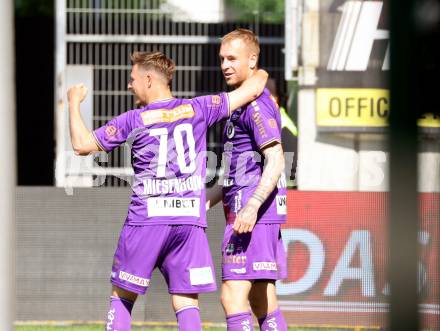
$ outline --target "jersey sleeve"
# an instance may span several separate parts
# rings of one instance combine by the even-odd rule
[[[217,95],[209,95],[205,96],[197,97],[192,100],[194,106],[201,110],[208,126],[211,126],[216,123],[228,118],[230,114],[228,94],[226,93],[222,93]]]
[[[125,142],[128,138],[133,129],[133,125],[132,121],[133,115],[133,111],[129,111],[122,114],[114,118],[108,122],[103,126],[93,131],[93,135],[98,145],[103,151],[107,152],[111,151]]]
[[[281,143],[281,126],[279,114],[274,113],[279,110],[277,110],[262,102],[255,100],[248,107],[246,111],[247,118],[246,123],[249,128],[249,132],[252,134],[255,141],[260,150],[273,142],[277,142]]]

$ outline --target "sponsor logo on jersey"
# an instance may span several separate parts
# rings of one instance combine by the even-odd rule
[[[253,265],[253,270],[258,271],[264,270],[271,271],[278,271],[276,262],[254,262]]]
[[[123,280],[136,285],[143,287],[148,287],[150,282],[150,279],[148,279],[133,275],[123,271],[120,271],[119,274],[119,279]]]
[[[213,105],[220,105],[221,103],[221,97],[218,95],[213,95],[211,101]]]
[[[271,128],[276,129],[277,127],[277,123],[275,119],[272,118],[268,120],[268,124]]]
[[[368,66],[374,43],[377,40],[389,40],[389,30],[378,29],[383,6],[383,2],[379,1],[362,1],[356,0],[354,1],[346,1],[342,7],[342,16],[338,28],[335,40],[331,52],[329,61],[327,66],[327,70],[332,71],[366,71]],[[389,64],[390,46],[388,42],[382,65],[382,70],[389,70]]]
[[[234,124],[232,122],[228,121],[226,125],[226,134],[227,138],[231,139],[232,138],[234,137],[235,131]]]
[[[253,103],[252,101],[252,105],[254,109],[254,113],[252,114],[252,118],[256,125],[261,138],[267,138],[267,135],[266,130],[263,124],[263,123],[259,109],[259,107],[256,102],[255,100]]]
[[[184,104],[170,110],[166,109],[148,110],[141,113],[141,117],[144,125],[150,125],[158,123],[170,123],[175,122],[182,119],[194,117],[195,113],[193,108],[191,104]]]
[[[115,126],[111,125],[110,125],[105,128],[105,132],[108,137],[113,137],[117,132],[117,128]]]
[[[223,257],[223,264],[246,264],[247,258],[247,256],[245,255],[238,255],[240,256],[234,255],[227,255]],[[232,248],[232,252],[234,251]]]
[[[246,273],[246,269],[247,268],[244,267],[240,268],[230,269],[231,272],[237,274],[244,274]]]
[[[159,198],[153,197],[155,198],[147,198],[148,217],[167,216],[191,216],[200,217],[200,198],[187,198],[167,197]]]
[[[287,205],[286,201],[287,199],[286,195],[278,195],[277,194],[276,199],[277,215],[286,215],[287,213]]]
[[[211,267],[202,267],[200,268],[191,268],[189,269],[190,275],[190,281],[191,285],[201,285],[210,284],[214,283],[213,273]]]

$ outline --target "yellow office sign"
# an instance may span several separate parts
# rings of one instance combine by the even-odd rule
[[[317,95],[316,99],[317,105],[317,125],[321,128],[334,128],[337,132],[339,127],[343,131],[352,129],[354,131],[370,131],[366,128],[383,128],[388,126],[389,106],[389,92],[387,89],[351,88],[322,88],[317,90]]]
[[[418,119],[418,126],[424,128],[440,128],[440,115],[430,113],[426,113],[428,114],[424,114],[421,118]]]

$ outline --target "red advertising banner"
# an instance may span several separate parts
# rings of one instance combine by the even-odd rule
[[[382,328],[387,325],[388,300],[390,289],[386,278],[388,253],[387,238],[387,193],[369,192],[308,192],[292,190],[288,192],[288,222],[283,228],[283,240],[288,253],[288,279],[278,282],[277,287],[281,308],[284,312],[289,324]],[[419,272],[420,310],[424,327],[431,329],[440,329],[440,283],[438,255],[439,249],[440,193],[421,193],[420,198],[420,228],[419,235],[420,251]]]

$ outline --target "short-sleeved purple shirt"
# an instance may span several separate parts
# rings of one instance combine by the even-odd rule
[[[229,104],[227,94],[223,93],[218,95],[211,95],[188,99],[169,99],[152,103],[142,108],[128,111],[116,117],[103,126],[93,132],[98,145],[102,150],[109,152],[127,141],[132,142],[132,164],[134,171],[133,191],[126,221],[129,225],[184,224],[188,224],[206,227],[205,187],[206,165],[206,136],[208,127],[228,117],[229,113]]]
[[[274,142],[281,142],[281,118],[279,110],[269,91],[265,89],[263,93],[253,102],[232,113],[225,126],[223,135],[224,149],[224,166],[223,199],[226,221],[230,223],[234,221],[237,213],[247,202],[257,187],[262,175],[264,164],[264,158],[260,150]],[[277,186],[259,210],[257,223],[286,223],[286,181],[283,173]]]

